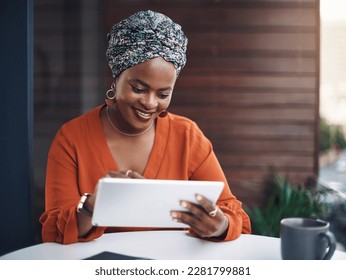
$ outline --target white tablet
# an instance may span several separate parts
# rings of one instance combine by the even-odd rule
[[[170,214],[170,210],[184,210],[179,204],[179,200],[187,200],[196,203],[195,194],[200,194],[206,197],[211,201],[216,202],[224,186],[224,182],[208,181],[166,180],[142,179],[106,178],[101,178],[97,184],[95,205],[92,218],[92,224],[96,226],[137,227],[183,227],[183,224],[172,221]]]

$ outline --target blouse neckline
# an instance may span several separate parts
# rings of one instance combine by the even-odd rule
[[[156,122],[155,135],[153,147],[151,152],[146,166],[142,175],[146,178],[151,179],[157,178],[157,175],[159,171],[166,147],[168,141],[169,125],[169,113],[165,118],[157,117]],[[92,125],[97,128],[97,133],[94,133],[96,142],[100,145],[101,152],[106,161],[110,163],[107,167],[112,169],[116,171],[119,170],[118,164],[114,158],[108,146],[106,138],[103,129],[101,117],[101,110],[106,105],[100,105],[93,111],[95,123]]]

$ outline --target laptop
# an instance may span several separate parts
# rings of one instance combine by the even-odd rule
[[[219,197],[225,184],[219,181],[204,181],[170,180],[140,179],[114,178],[101,178],[96,188],[96,197],[92,220],[93,226],[120,227],[157,227],[182,228],[183,224],[172,221],[170,214],[170,210],[186,210],[179,205],[179,200],[186,200],[197,203],[195,198],[195,194],[200,194],[206,197],[210,200],[215,203]]]

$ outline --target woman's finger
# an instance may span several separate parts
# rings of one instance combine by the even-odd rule
[[[211,216],[213,217],[216,216],[218,208],[217,207],[217,206],[204,196],[199,194],[196,194],[195,197],[197,201],[202,207],[205,211],[207,213]]]
[[[201,236],[206,237],[208,234],[209,228],[208,230],[208,225],[194,215],[190,212],[182,211],[171,211],[171,216],[174,221],[188,225],[190,227]]]
[[[126,173],[129,178],[138,179],[144,179],[144,177],[142,175],[135,171],[129,170],[127,170]]]
[[[189,211],[187,216],[186,212],[176,211],[172,211],[173,213],[172,217],[175,221],[183,223],[189,225],[199,236],[204,237],[214,237],[222,235],[226,231],[228,227],[228,221],[227,217],[223,214],[222,210],[205,197],[201,195],[196,195],[196,199],[198,202],[198,204],[183,200],[180,203],[180,205]]]
[[[144,177],[142,175],[135,171],[129,170],[120,170],[116,171],[109,171],[106,176],[106,177],[119,178],[128,178],[139,179],[143,179]]]
[[[118,178],[127,178],[126,173],[124,171],[120,171],[120,170],[118,171],[109,171],[106,175],[105,177]]]

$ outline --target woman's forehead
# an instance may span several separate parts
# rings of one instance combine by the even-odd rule
[[[173,87],[176,80],[177,74],[176,68],[174,67],[173,63],[165,61],[165,60],[159,57],[160,58],[155,58],[136,65],[127,69],[121,74],[119,78],[124,77],[127,81],[131,81],[135,82],[140,83],[145,86],[158,88],[169,87]]]

